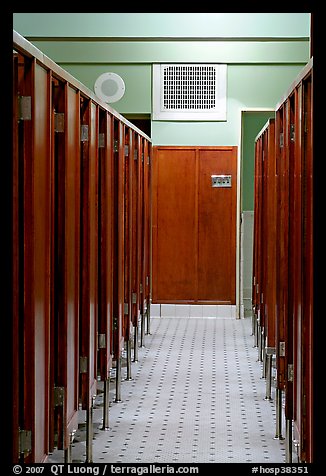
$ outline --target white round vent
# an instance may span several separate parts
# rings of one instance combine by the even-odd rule
[[[113,103],[121,99],[124,94],[125,90],[125,84],[122,78],[118,74],[110,72],[107,72],[100,75],[95,81],[94,90],[97,96],[105,102],[108,103]]]

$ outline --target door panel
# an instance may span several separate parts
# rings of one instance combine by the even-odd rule
[[[235,304],[236,250],[236,223],[237,151],[236,147],[154,147],[153,185],[153,302],[174,302]],[[212,175],[231,175],[231,187],[212,187]]]
[[[197,186],[194,176],[196,172],[196,154],[195,149],[181,149],[158,148],[156,156],[156,178],[154,188],[157,195],[156,212],[156,231],[154,223],[154,236],[156,240],[156,255],[154,259],[155,267],[153,285],[153,299],[159,302],[167,301],[190,300],[195,299],[195,292],[197,284],[197,235],[196,231]]]
[[[203,301],[215,301],[220,303],[235,304],[236,230],[236,150],[232,148],[221,148],[217,150],[199,150],[199,179],[198,202],[198,288],[197,299]],[[212,187],[211,175],[232,175],[231,188],[220,188]]]

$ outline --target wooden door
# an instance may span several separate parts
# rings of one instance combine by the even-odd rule
[[[98,123],[97,106],[88,99],[82,98],[81,105],[81,220],[81,281],[80,312],[80,379],[81,389],[80,396],[83,410],[89,410],[92,406],[92,400],[96,393],[97,371],[97,344],[98,276],[98,194],[97,190],[98,178],[98,149],[97,145],[98,129]]]
[[[236,254],[236,204],[237,172],[237,147],[163,147],[154,147],[153,189],[153,302],[235,304]],[[216,186],[216,180],[212,177],[221,175],[231,176],[229,185]]]
[[[54,386],[52,407],[54,411],[54,420],[52,424],[57,435],[57,445],[59,449],[67,449],[70,443],[69,436],[78,429],[79,338],[79,308],[80,234],[80,144],[79,140],[80,128],[80,94],[66,83],[53,79],[52,84],[53,129],[52,136],[53,174],[55,178],[53,190],[53,270],[51,334],[52,338],[52,349],[51,370],[53,374]]]
[[[107,112],[100,109],[99,126],[100,139],[99,150],[99,290],[99,302],[98,327],[101,343],[99,346],[99,371],[102,380],[108,379],[112,365],[112,326],[113,304],[113,117]]]
[[[16,76],[16,94],[25,98],[30,105],[28,114],[23,118],[18,117],[18,127],[14,129],[18,146],[14,158],[14,169],[15,175],[14,192],[15,216],[17,220],[14,231],[15,247],[14,278],[18,286],[15,297],[16,303],[14,310],[20,314],[14,317],[14,324],[18,325],[19,353],[15,355],[14,362],[19,363],[19,429],[30,436],[30,445],[21,456],[26,463],[43,462],[48,454],[49,446],[49,422],[51,382],[49,369],[50,349],[50,320],[52,223],[51,218],[52,171],[51,158],[50,123],[51,108],[50,103],[51,76],[49,72],[33,60],[25,59],[19,55]],[[17,451],[18,435],[18,428],[16,428],[15,448]],[[18,390],[16,382],[15,390]]]

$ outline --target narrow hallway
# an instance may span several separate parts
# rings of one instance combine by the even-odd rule
[[[250,318],[241,319],[177,318],[151,318],[151,335],[146,335],[145,346],[139,349],[139,361],[132,364],[132,381],[122,381],[122,402],[114,404],[115,388],[113,374],[110,395],[110,431],[100,430],[102,420],[103,394],[98,392],[94,410],[93,462],[98,463],[104,462],[121,463],[218,463],[226,462],[281,463],[285,461],[285,441],[275,440],[275,401],[264,401],[266,384],[262,376],[262,364],[257,361],[257,349],[253,347]],[[84,412],[80,411],[81,422],[72,447],[73,462],[84,462],[86,433],[83,421]],[[48,462],[62,462],[63,452],[57,451],[49,456]],[[123,367],[123,379],[127,372]]]

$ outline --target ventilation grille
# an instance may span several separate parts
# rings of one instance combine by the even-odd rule
[[[226,120],[226,65],[200,64],[162,64],[153,66],[153,119],[165,120]]]
[[[163,105],[166,110],[209,110],[216,108],[216,70],[214,66],[177,66],[163,67]]]

